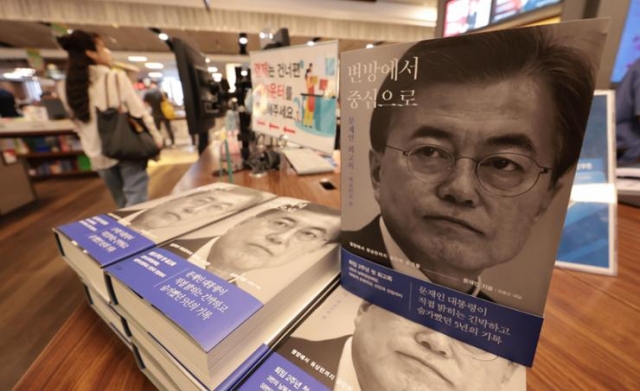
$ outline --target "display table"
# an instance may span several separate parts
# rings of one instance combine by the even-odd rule
[[[640,209],[620,205],[618,211],[619,257],[619,277],[609,277],[559,269],[554,272],[545,312],[545,321],[533,369],[527,371],[527,390],[597,390],[601,389],[622,390],[640,389],[640,340],[637,336],[637,328],[640,323],[640,228]],[[83,304],[72,315],[18,383],[15,390],[150,390],[155,388],[137,367],[132,354],[103,321],[87,305]],[[339,190],[325,190],[319,181],[326,179],[339,189],[339,173],[299,177],[289,168],[285,167],[279,172],[271,172],[264,178],[252,178],[247,171],[235,174],[235,183],[336,207],[339,205]],[[216,159],[206,152],[176,186],[175,191],[184,190],[216,181],[212,174],[217,168]]]

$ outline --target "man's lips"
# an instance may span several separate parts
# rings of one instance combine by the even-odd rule
[[[434,373],[441,378],[446,382],[452,385],[454,383],[445,376],[443,372],[438,369],[438,368],[427,360],[419,357],[407,354],[400,352],[397,353],[405,359],[416,363],[417,364]]]
[[[273,255],[272,251],[268,248],[259,244],[249,243],[248,246],[261,251],[271,256]]]
[[[483,235],[484,233],[474,225],[462,219],[457,218],[449,216],[441,215],[427,215],[422,218],[426,220],[437,221],[442,221],[455,224],[461,226],[478,234]]]

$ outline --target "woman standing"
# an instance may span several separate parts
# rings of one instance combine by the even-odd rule
[[[68,66],[66,83],[60,95],[76,125],[84,152],[89,157],[92,167],[105,182],[119,208],[136,204],[147,200],[147,192],[149,177],[146,170],[147,160],[124,161],[111,159],[102,154],[101,142],[97,127],[96,108],[101,110],[118,106],[118,95],[123,107],[134,117],[142,118],[159,148],[163,147],[162,138],[155,125],[153,119],[146,110],[142,102],[135,92],[132,83],[125,75],[110,68],[112,61],[111,53],[97,34],[76,30],[70,34],[58,38],[58,42],[63,49],[68,52]]]

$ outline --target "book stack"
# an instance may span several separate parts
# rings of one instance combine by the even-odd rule
[[[141,369],[160,389],[193,390],[229,389],[263,357],[286,330],[331,286],[337,284],[339,274],[338,241],[340,222],[338,211],[302,200],[283,197],[275,198],[272,194],[220,183],[59,227],[55,231],[61,254],[84,282],[90,305],[132,350]]]

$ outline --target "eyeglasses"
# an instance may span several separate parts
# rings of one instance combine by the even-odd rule
[[[458,160],[463,159],[468,159],[475,162],[475,177],[483,188],[490,193],[500,196],[508,197],[521,195],[532,189],[536,184],[540,175],[549,173],[552,169],[540,166],[535,160],[528,156],[515,153],[502,153],[489,155],[479,160],[470,157],[456,156],[446,149],[436,145],[427,144],[417,146],[409,150],[405,150],[389,145],[387,147],[400,152],[407,158],[407,166],[412,175],[421,182],[430,183],[440,182],[448,176]]]

